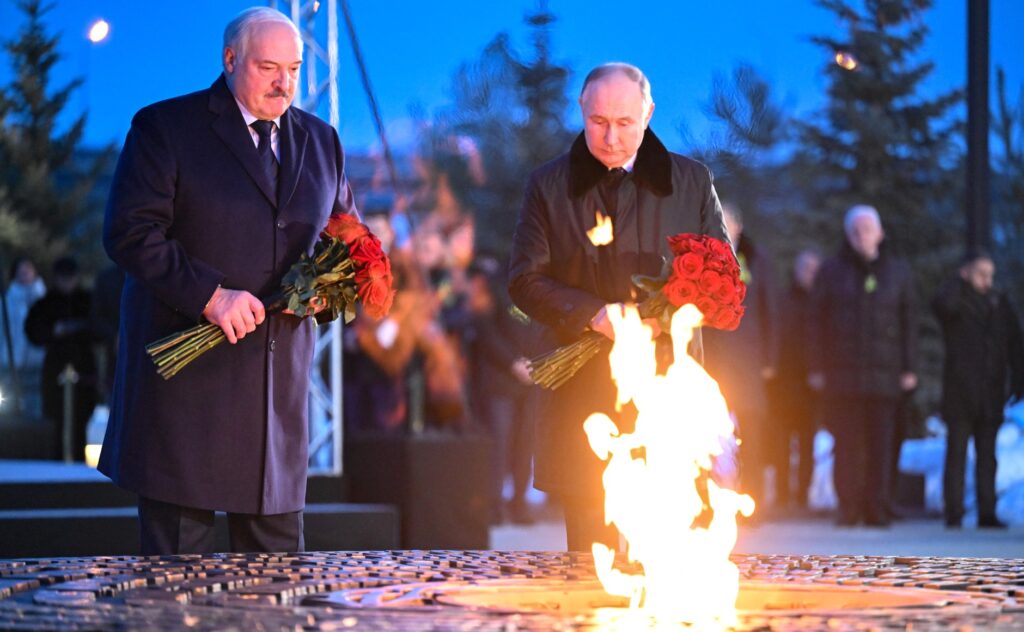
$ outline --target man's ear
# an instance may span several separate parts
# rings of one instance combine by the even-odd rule
[[[237,57],[234,51],[229,47],[225,47],[223,54],[223,63],[225,71],[229,74],[234,72],[237,61]]]
[[[646,129],[649,125],[652,118],[655,107],[655,104],[652,102],[649,107],[644,124],[644,126]]]

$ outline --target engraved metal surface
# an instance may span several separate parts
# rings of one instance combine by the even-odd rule
[[[622,603],[599,593],[590,555],[561,553],[477,551],[368,551],[291,554],[228,554],[155,558],[113,557],[0,560],[0,629],[74,629],[302,630],[306,629],[437,630],[557,630],[636,629],[636,618],[624,623]],[[1024,608],[1018,603],[1024,590],[1024,560],[845,556],[738,555],[733,557],[742,574],[739,629],[907,630],[1024,629]]]

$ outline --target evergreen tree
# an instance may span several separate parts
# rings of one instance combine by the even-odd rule
[[[556,19],[542,3],[524,19],[531,29],[532,54],[526,58],[518,52],[507,34],[500,33],[486,46],[479,59],[461,66],[453,77],[453,105],[437,114],[427,136],[429,151],[434,163],[446,171],[454,189],[477,216],[477,249],[503,257],[507,255],[527,176],[530,171],[567,150],[572,139],[565,122],[569,101],[567,89],[571,71],[553,60],[551,54],[551,26]],[[458,150],[458,139],[472,139],[483,160],[484,182],[466,176],[466,164]]]
[[[928,98],[922,94],[922,84],[934,69],[934,63],[920,59],[919,52],[929,32],[923,18],[933,0],[864,0],[853,3],[843,0],[816,0],[817,5],[833,12],[844,28],[841,37],[813,37],[831,59],[824,70],[828,81],[827,103],[817,119],[801,126],[803,148],[794,161],[794,173],[799,174],[809,193],[810,208],[800,216],[800,229],[821,239],[829,248],[842,242],[842,214],[854,203],[868,203],[878,208],[886,230],[886,249],[909,260],[915,274],[919,320],[917,366],[920,382],[918,401],[929,411],[938,407],[942,348],[938,327],[926,306],[943,278],[948,275],[962,249],[963,203],[962,154],[956,141],[963,127],[951,112],[963,99],[962,89]]]
[[[1005,73],[1000,67],[997,71],[997,109],[993,116],[993,127],[998,140],[996,146],[998,150],[994,160],[992,213],[994,255],[1002,285],[1007,286],[1018,309],[1024,308],[1024,85],[1018,92],[1016,103],[1012,103],[1007,96]]]
[[[889,248],[914,260],[939,251],[946,256],[961,242],[955,231],[949,230],[951,221],[960,222],[961,205],[955,195],[959,185],[954,169],[959,154],[954,141],[963,126],[952,118],[951,110],[962,100],[962,89],[930,98],[921,95],[922,84],[934,68],[934,63],[915,59],[929,32],[923,18],[932,0],[863,0],[859,9],[844,0],[817,0],[818,5],[833,12],[845,29],[842,38],[813,37],[833,61],[824,68],[829,83],[827,105],[816,121],[802,126],[805,153],[798,159],[802,172],[812,176],[812,229],[839,236],[843,210],[859,202],[877,206],[885,224]]]
[[[21,0],[18,5],[26,20],[16,37],[2,44],[13,71],[13,80],[0,90],[0,187],[5,192],[0,205],[0,248],[11,255],[27,255],[43,266],[61,255],[71,253],[86,261],[96,260],[101,215],[89,197],[99,173],[109,162],[110,151],[102,152],[82,166],[78,150],[86,119],[83,113],[63,132],[57,130],[57,120],[82,80],[75,80],[57,90],[50,87],[50,74],[60,57],[57,51],[58,38],[47,33],[43,17],[53,7],[44,5],[40,0]]]

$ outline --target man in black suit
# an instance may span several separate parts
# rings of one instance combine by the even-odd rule
[[[302,59],[302,43],[296,27],[279,11],[255,7],[239,14],[224,30],[223,73],[208,89],[148,106],[134,116],[115,174],[105,220],[104,242],[109,255],[126,273],[117,368],[111,414],[99,468],[117,484],[138,494],[143,553],[160,554],[212,551],[214,510],[228,512],[232,551],[302,551],[302,521],[307,469],[307,392],[314,341],[314,323],[285,314],[267,315],[259,299],[277,292],[283,275],[302,253],[310,252],[330,214],[356,212],[344,170],[342,149],[336,131],[314,116],[291,107]],[[143,348],[147,343],[205,320],[220,325],[230,343],[211,350],[167,382],[160,378]]]
[[[973,436],[975,445],[978,525],[983,528],[1006,528],[996,515],[996,435],[1004,418],[1003,409],[1009,397],[1024,398],[1024,344],[1019,321],[1006,295],[993,287],[995,268],[992,258],[985,253],[975,252],[967,256],[956,277],[948,280],[933,300],[932,306],[942,326],[946,355],[944,364],[942,414],[947,427],[947,444],[944,477],[945,522],[948,528],[960,528],[963,514],[964,478],[968,440]]]
[[[517,307],[545,327],[543,344],[549,348],[571,342],[589,329],[614,338],[605,305],[634,301],[633,274],[659,275],[664,258],[671,259],[666,237],[681,233],[706,234],[728,242],[722,211],[708,167],[668,150],[648,127],[654,108],[649,80],[638,68],[621,62],[597,66],[585,79],[580,99],[584,128],[567,153],[538,168],[530,176],[512,244],[509,293]],[[558,496],[564,504],[568,549],[589,551],[595,541],[616,549],[619,534],[605,525],[601,475],[605,465],[591,450],[582,424],[593,411],[611,415],[622,432],[631,432],[636,412],[617,414],[607,351],[593,359],[558,390],[544,392],[536,428],[535,487]],[[598,212],[613,219],[614,240],[606,245],[594,245],[587,236]]]

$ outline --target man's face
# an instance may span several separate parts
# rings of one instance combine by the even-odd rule
[[[800,254],[797,259],[794,272],[795,278],[798,284],[805,289],[810,289],[813,285],[815,279],[820,265],[820,259],[815,253],[805,252]]]
[[[245,47],[244,57],[240,57],[235,50],[229,47],[224,49],[224,64],[229,87],[236,98],[258,119],[269,120],[279,117],[288,109],[294,96],[302,60],[300,43],[295,34],[287,25],[278,23],[263,23],[255,26]]]
[[[966,265],[961,268],[961,277],[971,285],[974,290],[980,294],[985,295],[992,289],[994,280],[995,268],[994,264],[991,259],[983,257],[976,260]]]
[[[879,222],[869,215],[859,215],[854,220],[847,234],[848,240],[853,250],[866,260],[871,261],[878,257],[880,244],[884,237],[884,232]]]
[[[608,168],[620,167],[637,153],[654,109],[653,103],[645,108],[643,95],[639,85],[623,74],[615,73],[589,84],[580,101],[585,127],[585,138],[590,153]]]

